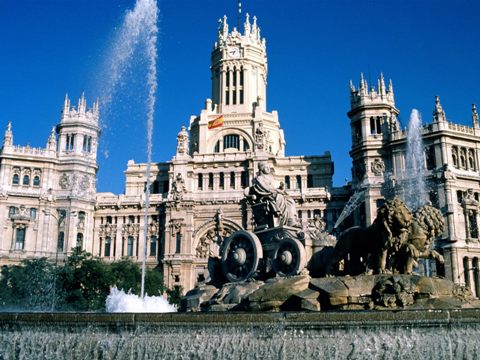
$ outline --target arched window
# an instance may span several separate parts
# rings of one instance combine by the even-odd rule
[[[30,179],[29,175],[25,175],[23,176],[23,180],[22,184],[26,186],[30,185]]]
[[[128,237],[127,248],[127,256],[133,256],[133,250],[134,240],[132,236],[130,236]]]
[[[109,257],[111,252],[111,237],[107,236],[105,242],[104,256],[107,257]]]
[[[230,148],[235,148],[238,150],[240,150],[240,139],[239,135],[233,134],[228,135],[224,136],[223,141],[224,150]]]
[[[39,186],[40,184],[40,176],[36,175],[35,174],[33,181],[33,186]]]
[[[150,245],[150,256],[155,257],[157,252],[157,236],[153,235],[151,238]]]
[[[19,185],[19,176],[18,174],[14,174],[12,178],[12,184],[15,185]]]
[[[459,167],[458,162],[458,151],[457,147],[452,147],[452,160],[453,166],[457,168]]]
[[[473,150],[469,150],[468,153],[468,159],[469,169],[475,171],[476,169],[475,163],[475,159]]]

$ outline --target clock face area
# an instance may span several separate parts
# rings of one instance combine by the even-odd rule
[[[228,56],[231,58],[239,58],[240,56],[240,49],[237,47],[233,47],[229,49],[228,50]]]

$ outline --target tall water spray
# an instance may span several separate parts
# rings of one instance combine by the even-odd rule
[[[421,117],[417,109],[413,109],[411,113],[408,127],[407,146],[405,161],[404,188],[404,200],[409,209],[416,210],[427,202],[427,194],[425,180],[425,170],[424,147],[422,137],[422,124]]]
[[[158,9],[156,0],[137,0],[133,9],[126,13],[124,22],[114,43],[108,62],[108,69],[109,75],[104,85],[102,104],[107,110],[113,100],[113,96],[118,88],[123,82],[128,69],[139,62],[146,65],[146,73],[147,99],[146,104],[147,154],[145,204],[142,265],[141,288],[141,298],[144,299],[145,293],[145,274],[147,250],[148,222],[148,214],[150,198],[150,185],[153,121],[155,105],[155,95],[157,88],[157,63]],[[137,54],[141,57],[138,60]],[[129,94],[136,96],[138,94]]]

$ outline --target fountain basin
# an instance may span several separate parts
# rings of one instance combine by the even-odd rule
[[[470,309],[448,310],[387,311],[295,312],[263,313],[189,313],[143,314],[55,313],[0,313],[0,358],[7,359],[55,358],[60,359],[143,359],[148,358],[177,359],[181,358],[262,359],[348,358],[365,359],[373,356],[384,359],[400,359],[478,358],[480,354],[480,309]]]

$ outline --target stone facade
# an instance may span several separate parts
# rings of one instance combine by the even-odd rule
[[[81,96],[76,109],[70,106],[70,100],[66,97],[60,122],[51,132],[45,148],[33,148],[29,146],[14,146],[12,126],[9,122],[3,141],[3,146],[0,152],[0,264],[15,263],[24,258],[44,257],[59,260],[67,256],[75,246],[84,247],[93,242],[93,238],[97,164],[96,159],[98,138],[100,131],[98,124],[98,101],[94,104],[92,109],[87,110],[85,98]]]
[[[97,103],[88,111],[83,95],[75,110],[67,97],[60,122],[50,136],[44,149],[14,146],[11,124],[7,127],[0,156],[0,264],[15,263],[25,258],[46,256],[53,260],[62,259],[70,253],[72,247],[79,246],[95,255],[111,261],[127,256],[140,263],[144,251],[143,240],[147,234],[147,265],[163,267],[166,286],[188,290],[208,277],[208,256],[218,256],[218,245],[234,231],[253,228],[251,209],[244,200],[244,191],[256,174],[259,162],[268,162],[274,170],[275,181],[295,200],[299,218],[306,224],[324,219],[327,230],[332,230],[349,197],[356,192],[362,192],[363,202],[341,226],[372,223],[378,206],[386,199],[402,193],[406,135],[398,123],[392,83],[386,86],[382,75],[376,88],[369,88],[363,77],[357,90],[351,83],[351,108],[348,114],[351,120],[352,146],[352,184],[344,187],[332,187],[333,163],[329,152],[318,156],[285,156],[285,141],[277,111],[267,111],[266,87],[268,70],[265,39],[261,38],[256,19],[247,17],[242,30],[229,28],[226,17],[219,21],[218,36],[211,55],[212,94],[199,114],[191,117],[187,128],[182,126],[178,134],[175,154],[169,162],[152,164],[148,217],[145,215],[146,193],[146,164],[128,161],[124,194],[96,193],[95,186],[97,168],[96,151],[99,133]],[[449,123],[437,97],[433,121],[423,128],[426,153],[425,161],[431,201],[440,208],[447,221],[447,229],[436,246],[442,250],[446,260],[444,267],[437,267],[437,272],[458,283],[466,283],[479,295],[479,264],[480,246],[478,228],[480,181],[478,150],[480,143],[480,131],[476,109],[472,110],[472,127]]]

